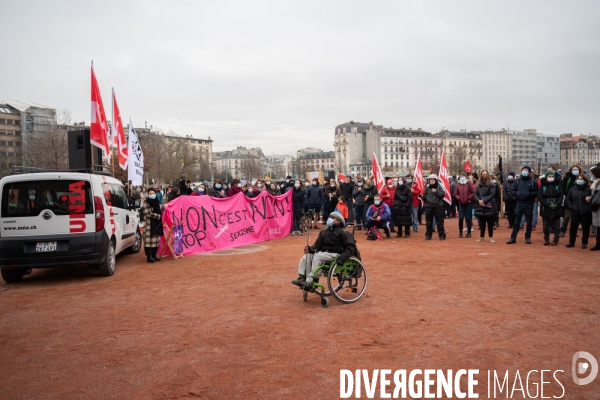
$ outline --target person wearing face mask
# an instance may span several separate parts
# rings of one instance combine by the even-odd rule
[[[338,198],[341,194],[339,189],[334,179],[330,179],[332,180],[327,181],[323,189],[324,193],[323,210],[323,220],[327,220],[329,213],[333,211],[336,207]]]
[[[564,194],[567,195],[572,187],[574,186],[578,176],[583,172],[583,168],[578,165],[573,165],[567,172],[562,180],[562,189]],[[564,237],[567,231],[571,217],[571,210],[566,207],[565,213],[561,227],[561,232],[560,237]]]
[[[592,226],[592,213],[590,207],[591,196],[592,194],[590,187],[591,185],[588,177],[584,173],[580,173],[575,180],[575,184],[568,192],[565,199],[565,208],[571,211],[571,221],[569,241],[566,247],[574,247],[577,235],[579,224],[582,224],[582,249],[587,248],[591,224]]]
[[[544,245],[557,245],[559,241],[560,229],[560,219],[564,211],[562,206],[564,198],[560,184],[556,180],[553,170],[547,170],[541,182],[538,191],[538,197],[540,204],[540,213],[542,217],[544,237]],[[550,243],[550,232],[554,235],[552,243]]]
[[[274,196],[278,196],[282,194],[281,193],[280,189],[275,183],[271,182],[268,189],[268,193]]]
[[[420,206],[420,202],[419,197],[420,199],[421,192],[417,186],[417,185],[413,184],[413,176],[409,174],[405,177],[407,187],[411,190],[412,196],[412,204],[411,208],[412,222],[413,232],[418,233],[418,227],[419,223],[418,214]]]
[[[247,184],[243,186],[242,191],[246,197],[251,198],[253,198],[257,196],[257,195],[254,189],[255,189],[251,184]]]
[[[352,196],[354,188],[354,184],[349,175],[345,175],[345,180],[341,183],[339,185],[340,192],[342,196],[346,199],[346,203],[348,208],[349,215],[348,216],[347,222],[352,223],[355,221],[355,217],[354,208],[352,200]]]
[[[436,174],[431,174],[428,178],[423,197],[427,228],[425,236],[427,240],[431,240],[434,229],[434,217],[437,223],[438,235],[440,240],[445,240],[446,236],[446,233],[444,229],[444,200],[445,194],[443,186],[439,182],[438,178]]]
[[[404,182],[404,178],[398,178],[398,185],[395,190],[392,215],[395,215],[396,219],[394,223],[397,227],[397,233],[396,237],[400,238],[403,234],[403,227],[406,238],[410,238],[410,228],[412,224],[412,194],[411,190]]]
[[[291,190],[293,190],[295,186],[295,182],[296,182],[292,177],[288,175],[285,182],[286,182],[282,191],[282,193],[286,193]]]
[[[160,204],[156,196],[156,192],[154,188],[148,188],[148,197],[142,207],[142,214],[144,218],[144,247],[148,262],[152,263],[156,261],[162,261],[157,255],[161,235],[163,237],[163,231],[161,209]]]
[[[493,238],[494,219],[496,212],[495,201],[496,185],[494,185],[489,175],[488,171],[484,170],[481,173],[481,177],[478,185],[475,190],[474,199],[476,203],[475,210],[475,216],[479,218],[480,224],[480,236],[475,242],[483,242],[485,235],[486,224],[488,228],[488,235],[492,244],[496,241]]]
[[[362,222],[366,221],[366,212],[370,206],[374,204],[374,197],[378,192],[376,186],[373,185],[372,179],[368,178],[365,181],[365,182],[362,190],[364,194],[364,209],[363,207],[364,212],[361,216]]]
[[[176,186],[170,190],[166,198],[166,203],[164,204],[167,204],[180,196],[180,192],[179,187]]]
[[[220,180],[216,180],[211,190],[207,193],[210,197],[219,198],[226,198],[225,190],[224,190],[222,181]]]
[[[341,265],[353,256],[360,257],[354,238],[351,233],[345,229],[345,221],[343,217],[340,213],[333,211],[326,222],[328,228],[320,231],[315,243],[311,246],[306,246],[304,250],[305,254],[300,260],[298,270],[298,278],[291,283],[311,291],[314,283],[318,282],[318,277],[313,279],[314,274],[318,266],[323,263],[328,262],[337,257],[337,265]]]
[[[358,226],[357,230],[362,230],[362,223],[366,221],[362,221],[364,211],[365,203],[365,194],[363,186],[363,182],[362,178],[357,181],[352,194],[353,201],[353,205],[355,210],[356,223],[359,227]]]
[[[194,192],[189,195],[192,196],[201,196],[208,195],[207,191],[208,185],[209,185],[207,181],[205,181],[199,185]]]
[[[366,221],[364,225],[368,232],[369,228],[375,227],[379,229],[383,229],[385,233],[387,238],[390,238],[390,229],[392,214],[390,209],[388,205],[382,201],[381,195],[376,195],[374,199],[374,204],[368,208],[366,215]]]
[[[462,172],[456,187],[454,197],[458,203],[459,223],[459,238],[463,238],[463,224],[466,219],[467,234],[465,238],[471,238],[472,222],[472,213],[475,190],[474,186],[471,181],[467,180],[466,175]]]
[[[314,178],[309,187],[305,191],[307,207],[308,211],[313,210],[314,212],[314,222],[313,229],[319,229],[318,222],[320,215],[321,209],[324,199],[324,194],[323,190],[319,185],[318,178]]]
[[[225,194],[225,197],[229,197],[229,190],[230,192],[229,182],[225,181],[223,181],[223,190]]]
[[[386,180],[386,184],[379,193],[383,202],[388,205],[393,214],[394,213],[393,208],[394,198],[396,187],[394,183],[392,178]],[[394,228],[394,221],[396,217],[394,214],[390,220],[390,232],[396,232]]]
[[[503,198],[505,205],[505,211],[507,215],[508,223],[508,228],[512,229],[514,221],[515,215],[516,202],[516,198],[512,190],[516,181],[514,172],[509,172],[507,178],[504,182],[502,187],[503,193]]]
[[[526,221],[525,240],[527,244],[531,244],[531,237],[533,218],[534,204],[538,191],[538,186],[537,181],[532,178],[532,171],[530,167],[526,165],[521,169],[521,176],[515,183],[512,189],[512,192],[516,199],[515,218],[513,222],[513,229],[510,240],[505,243],[512,244],[516,243],[516,239],[519,231],[521,219],[525,214]]]
[[[243,191],[242,188],[243,186],[239,179],[233,179],[230,183],[229,197],[232,197],[238,193],[242,192]]]
[[[256,197],[261,193],[267,189],[265,187],[262,180],[257,180],[254,185],[253,188],[253,197]]]
[[[186,179],[186,180],[183,181],[183,189],[180,185],[180,194],[183,195],[190,195],[194,192],[191,188],[190,185],[190,181]]]
[[[292,232],[291,235],[303,235],[300,227],[300,222],[304,212],[306,199],[302,186],[301,182],[298,180],[294,182],[292,193],[293,220]]]

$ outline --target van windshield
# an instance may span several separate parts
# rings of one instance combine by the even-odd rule
[[[42,210],[52,210],[56,215],[93,214],[93,206],[89,181],[82,180],[39,180],[37,181],[28,181],[7,183],[3,186],[2,195],[2,202],[0,208],[0,218],[38,216]]]

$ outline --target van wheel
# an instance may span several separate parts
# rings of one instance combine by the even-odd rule
[[[99,274],[102,276],[111,276],[114,274],[116,262],[115,246],[113,241],[111,240],[109,243],[107,254],[105,260],[99,266]]]
[[[136,230],[134,243],[130,247],[125,250],[129,254],[136,254],[140,251],[142,244],[142,236],[139,230],[140,229]]]
[[[15,283],[21,281],[26,272],[26,270],[20,269],[1,269],[1,275],[3,279],[6,283]]]

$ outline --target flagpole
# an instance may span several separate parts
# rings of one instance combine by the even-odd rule
[[[95,173],[94,172],[94,155],[93,144],[90,143],[91,161],[91,174]],[[92,59],[91,63],[92,75],[93,73],[93,61]],[[90,133],[91,131],[91,120],[90,122]],[[94,110],[92,108],[92,114]],[[93,82],[92,83],[93,85]]]
[[[113,128],[115,123],[114,116],[114,88],[110,88],[112,89],[112,102],[111,100],[112,105],[111,110],[112,108],[112,117],[111,134],[114,144],[114,135]],[[114,177],[114,156],[113,147],[110,143],[109,145],[111,150],[111,156],[112,174],[113,179]]]

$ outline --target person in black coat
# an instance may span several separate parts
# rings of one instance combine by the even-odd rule
[[[537,180],[533,179],[531,167],[525,165],[521,171],[521,177],[513,184],[512,193],[516,198],[515,219],[512,221],[513,229],[510,240],[505,243],[512,244],[516,243],[516,239],[519,232],[521,222],[523,215],[525,215],[526,221],[525,240],[527,244],[531,244],[531,237],[533,218],[534,203],[538,193],[538,189]]]
[[[589,178],[585,174],[581,173],[577,177],[575,184],[568,192],[565,199],[565,208],[571,211],[571,221],[569,242],[566,247],[574,247],[576,239],[579,224],[582,224],[582,249],[587,248],[591,224],[592,226],[592,213],[590,208],[591,192],[590,186],[591,186]]]
[[[516,198],[512,191],[514,185],[516,181],[514,172],[509,172],[507,178],[504,182],[502,186],[503,194],[503,198],[505,205],[505,211],[507,215],[508,221],[508,228],[512,230],[515,217]]]
[[[399,178],[395,192],[393,205],[395,218],[394,225],[398,226],[396,237],[402,237],[402,229],[404,226],[405,235],[408,239],[410,236],[410,228],[412,224],[412,194],[411,190],[404,182],[404,178]]]
[[[304,191],[301,183],[298,179],[293,186],[292,193],[293,217],[292,235],[303,235],[300,227],[300,221],[303,215],[306,203],[306,199]]]
[[[354,206],[353,205],[352,196],[354,188],[354,184],[349,175],[346,175],[344,182],[340,182],[339,187],[342,196],[346,199],[346,203],[348,207],[348,218],[347,222],[351,223],[354,222],[355,218]]]
[[[542,216],[544,237],[544,245],[558,245],[560,234],[560,219],[563,214],[563,209],[562,205],[564,197],[559,181],[556,180],[554,172],[549,170],[545,173],[545,177],[541,180],[541,184],[538,190],[538,197],[540,204],[540,215]],[[549,238],[551,232],[555,235],[551,244]]]
[[[567,172],[562,180],[562,189],[564,194],[567,195],[572,187],[574,186],[578,176],[584,174],[583,171],[584,171],[582,167],[578,165],[573,165]],[[571,210],[565,208],[565,213],[562,224],[561,229],[561,237],[565,236],[571,217]]]
[[[496,213],[495,199],[496,191],[496,185],[491,180],[487,170],[483,170],[481,173],[481,177],[475,191],[474,198],[476,203],[475,210],[475,216],[479,218],[480,224],[480,237],[475,242],[483,242],[485,234],[486,224],[488,227],[488,235],[490,239],[490,242],[494,243],[493,235],[494,225],[494,221]]]

